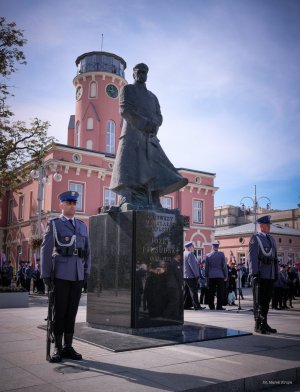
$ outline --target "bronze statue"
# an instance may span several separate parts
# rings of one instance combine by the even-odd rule
[[[188,180],[180,175],[167,157],[162,148],[157,137],[157,133],[159,128],[162,123],[162,117],[158,100],[156,96],[146,88],[147,75],[149,70],[146,64],[140,63],[135,66],[133,70],[134,84],[129,84],[123,87],[120,97],[120,112],[123,118],[123,125],[118,148],[110,185],[110,189],[122,196],[120,205],[122,210],[145,208],[162,208],[160,201],[160,196],[171,193],[181,188],[187,184]]]

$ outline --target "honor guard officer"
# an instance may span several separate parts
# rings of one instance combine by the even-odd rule
[[[62,193],[58,196],[62,213],[58,218],[51,219],[48,224],[48,229],[44,236],[41,251],[41,275],[45,283],[49,287],[54,287],[53,334],[54,332],[55,347],[54,352],[51,358],[51,362],[60,362],[63,358],[67,358],[75,360],[82,360],[82,355],[76,352],[72,346],[75,322],[82,290],[85,275],[89,273],[91,265],[90,254],[90,246],[86,224],[82,221],[74,218],[78,193],[73,191],[67,191]],[[62,346],[62,340],[64,336],[64,346]]]
[[[190,302],[192,303],[195,311],[205,309],[205,307],[201,307],[199,302],[198,295],[198,285],[200,270],[196,257],[194,253],[194,248],[193,243],[190,241],[184,244],[185,247],[183,265],[184,289],[184,308],[188,310]]]
[[[276,245],[274,238],[269,235],[270,231],[270,216],[263,216],[257,220],[260,231],[258,234],[254,234],[251,239],[249,245],[249,271],[253,279],[253,296],[254,308],[255,332],[263,334],[275,333],[278,331],[272,328],[268,325],[267,318],[269,308],[269,304],[272,296],[273,286],[274,281],[278,278],[278,263]]]
[[[208,280],[209,299],[208,299],[210,311],[215,309],[214,300],[216,292],[217,300],[217,310],[227,310],[222,307],[223,299],[224,295],[225,283],[228,279],[228,270],[224,253],[219,250],[219,242],[215,240],[212,244],[213,251],[206,256],[205,263],[205,275]]]

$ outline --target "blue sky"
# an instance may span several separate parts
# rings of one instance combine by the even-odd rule
[[[168,156],[175,166],[216,173],[215,185],[220,188],[215,197],[215,206],[231,204],[238,205],[243,196],[253,196],[255,183],[258,197],[265,196],[271,199],[271,206],[275,209],[295,208],[300,201],[300,0],[126,0],[59,0],[46,1],[38,0],[0,0],[1,14],[24,30],[28,42],[25,49],[28,65],[19,67],[19,71],[9,81],[15,88],[11,105],[17,119],[27,121],[35,117],[51,122],[49,133],[66,144],[69,115],[75,113],[75,93],[72,81],[76,74],[75,59],[85,52],[101,50],[101,34],[104,34],[103,50],[122,56],[127,63],[126,79],[132,83],[132,67],[139,62],[146,62],[150,68],[147,86],[159,99],[164,120],[159,132],[159,139]],[[266,204],[262,198],[262,208]]]

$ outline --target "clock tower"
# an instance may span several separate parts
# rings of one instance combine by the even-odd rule
[[[87,149],[103,153],[112,154],[116,154],[117,143],[121,131],[122,119],[119,113],[119,96],[121,90],[126,83],[125,76],[126,63],[123,58],[111,53],[100,51],[95,51],[80,55],[76,60],[77,74],[73,81],[75,89],[76,106],[75,115],[70,117],[68,132],[68,145]]]

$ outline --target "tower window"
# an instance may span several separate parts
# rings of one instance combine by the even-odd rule
[[[77,201],[76,207],[77,211],[83,211],[83,206],[84,188],[84,184],[80,183],[70,182],[69,185],[69,190],[78,192],[79,195]]]
[[[93,123],[93,119],[94,118],[90,117],[87,119],[87,130],[92,130],[94,128]]]
[[[80,146],[80,123],[78,120],[76,124],[75,139],[75,146],[78,147]]]
[[[106,134],[106,152],[109,153],[115,154],[115,125],[114,121],[110,120],[109,119],[107,123]]]
[[[96,98],[97,96],[97,83],[94,81],[93,80],[90,84],[90,95],[89,93],[90,98]]]
[[[89,140],[86,141],[86,148],[90,150],[94,149],[93,148],[93,141],[89,139]]]

